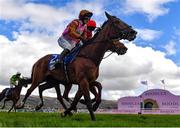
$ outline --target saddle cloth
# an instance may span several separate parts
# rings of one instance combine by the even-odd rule
[[[60,60],[60,55],[58,54],[52,54],[50,59],[49,62],[48,66],[49,70],[51,70],[55,69],[55,64],[61,61],[64,61],[62,62],[66,65],[70,63],[75,59],[77,55],[80,50],[81,45],[80,47],[80,45],[71,50],[71,52],[64,57],[63,60]]]

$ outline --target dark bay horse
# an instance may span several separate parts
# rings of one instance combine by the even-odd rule
[[[39,91],[40,103],[35,107],[35,111],[36,110],[42,109],[40,108],[44,105],[43,98],[43,91],[47,89],[54,88],[55,88],[57,95],[57,99],[61,99],[58,97],[61,97],[59,84],[61,83],[57,80],[55,80],[51,79],[51,81],[47,81],[43,84],[42,84],[38,87]],[[99,81],[94,81],[93,83],[89,83],[93,85],[91,86],[90,84],[90,88],[89,88],[93,95],[94,95],[94,99],[91,100],[91,101],[93,104],[96,100],[96,102],[93,109],[95,111],[98,107],[98,105],[101,101],[101,93],[102,87],[101,83],[97,82]],[[70,103],[73,101],[68,97],[68,95],[70,90],[72,86],[72,84],[67,84],[69,85],[65,85],[65,90],[63,96],[64,99]],[[114,43],[114,47],[117,49],[125,49],[125,48],[124,44],[123,44],[117,40],[112,40],[112,43]],[[126,51],[120,50],[122,52],[120,53],[121,55],[125,54]],[[82,98],[82,100],[80,100],[80,103],[85,104],[85,102]],[[64,109],[67,109],[64,107],[63,105]]]
[[[136,36],[137,32],[133,30],[131,26],[128,25],[116,17],[112,16],[107,13],[106,14],[108,20],[103,24],[102,28],[99,33],[95,34],[95,35],[88,45],[86,45],[82,48],[74,61],[67,66],[70,82],[72,84],[77,84],[79,88],[72,103],[70,108],[67,109],[64,113],[65,116],[71,112],[71,111],[77,104],[82,95],[83,95],[86,102],[87,107],[90,113],[92,121],[96,119],[95,118],[89,92],[90,86],[94,86],[91,83],[95,82],[99,75],[99,66],[106,51],[111,50],[117,52],[118,54],[122,52],[114,48],[114,44],[109,40],[116,39],[126,39],[130,41],[134,40]],[[39,84],[46,80],[46,78],[50,76],[57,80],[62,84],[67,85],[69,81],[68,82],[66,76],[64,73],[64,69],[62,68],[57,69],[52,71],[48,70],[48,64],[51,57],[51,55],[46,55],[40,59],[33,65],[32,74],[32,84],[30,88],[28,90],[23,100],[22,99],[22,104],[18,107],[20,108],[24,107],[26,100],[34,89],[39,86]],[[123,51],[127,51],[126,47]]]
[[[5,88],[0,94],[0,100],[1,102],[4,98],[4,102],[2,108],[3,109],[5,108],[5,104],[6,102],[11,100],[13,103],[13,104],[9,111],[8,112],[8,113],[11,112],[11,111],[14,107],[15,113],[16,111],[16,104],[18,101],[20,97],[20,92],[21,94],[22,87],[27,87],[29,81],[27,81],[27,78],[21,78],[18,83],[18,84],[14,89],[13,87],[10,93],[11,94],[6,96],[6,91],[10,88]]]

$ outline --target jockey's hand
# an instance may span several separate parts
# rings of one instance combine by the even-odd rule
[[[83,36],[80,36],[80,40],[83,42],[87,41],[86,40]]]
[[[80,41],[79,44],[81,46],[83,46],[83,41]]]

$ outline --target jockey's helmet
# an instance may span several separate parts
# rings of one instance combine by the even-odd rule
[[[16,75],[21,75],[21,73],[19,72],[17,72]]]
[[[79,14],[79,19],[84,20],[84,18],[89,18],[90,19],[92,17],[93,13],[87,10],[81,10]]]
[[[87,24],[87,27],[92,27],[96,28],[96,22],[93,20],[89,20]]]

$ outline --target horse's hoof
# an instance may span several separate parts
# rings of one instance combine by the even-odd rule
[[[36,106],[35,109],[35,111],[38,111],[40,108],[40,106]]]
[[[71,112],[68,113],[69,116],[73,116],[73,113]]]
[[[77,113],[77,109],[76,107],[72,110],[76,113]]]
[[[61,117],[66,117],[66,116],[65,112],[63,112],[59,115],[61,115]]]

